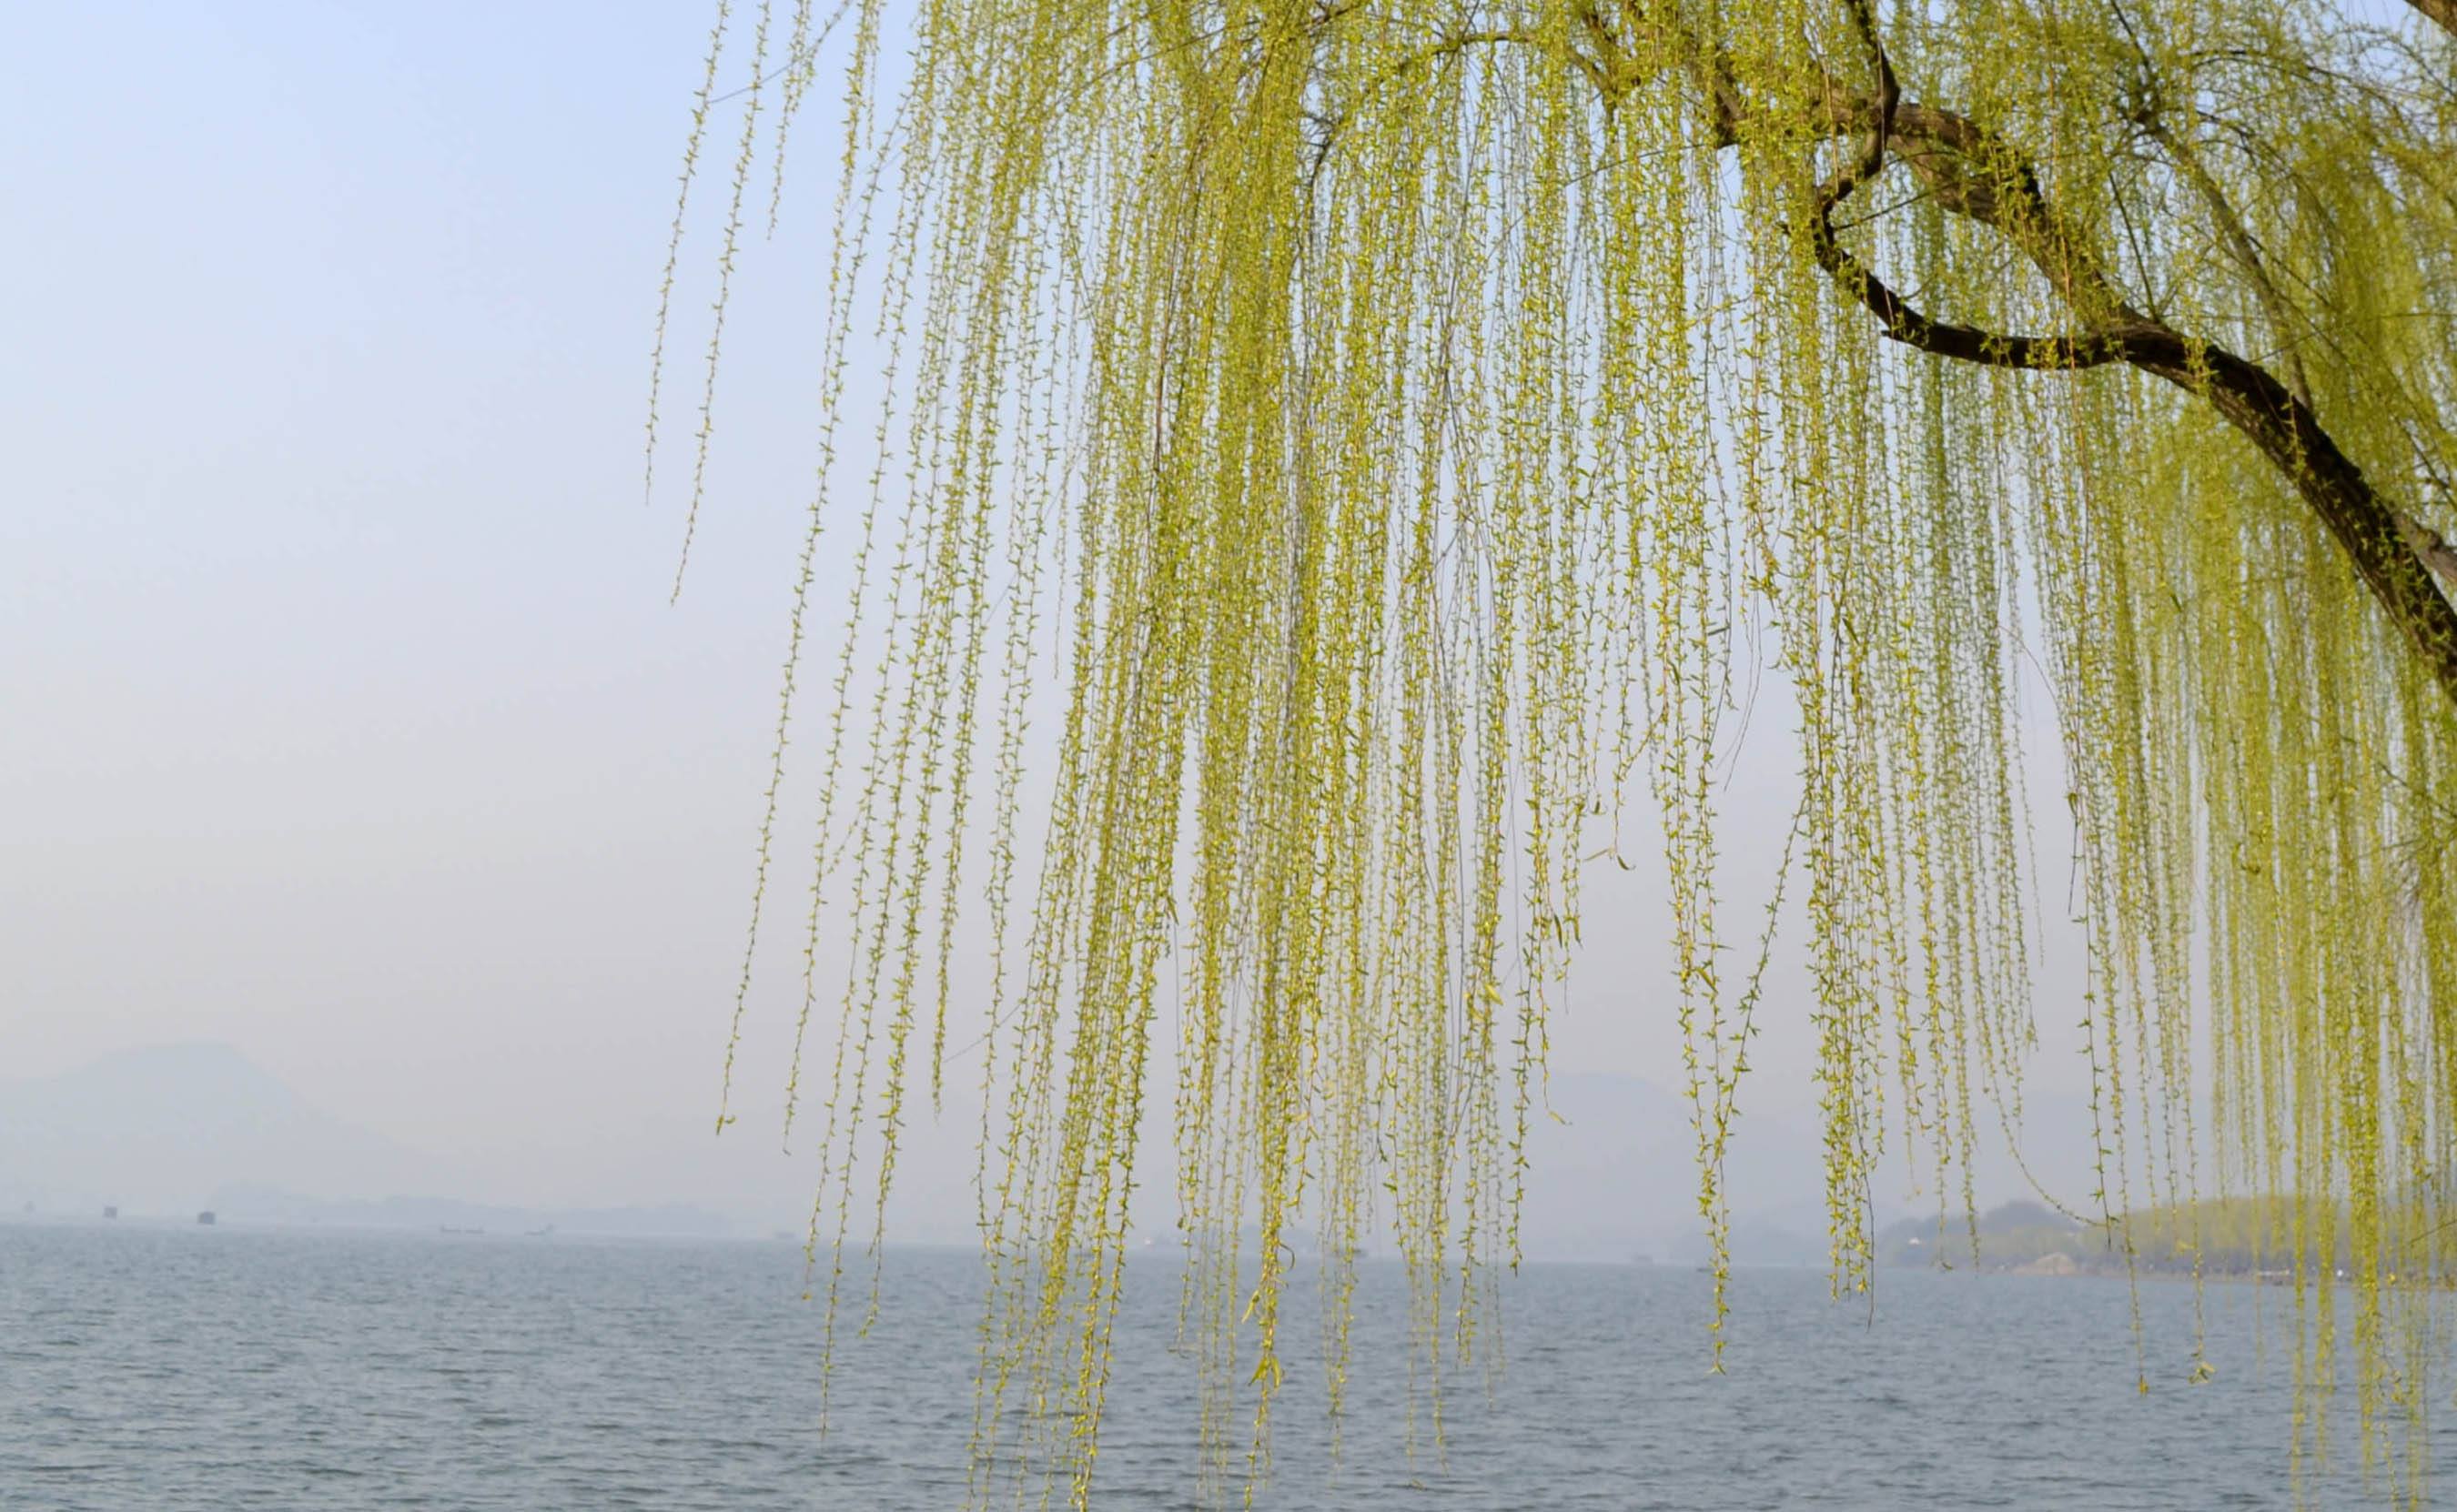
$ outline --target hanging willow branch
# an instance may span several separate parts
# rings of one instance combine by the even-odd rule
[[[950,1011],[980,1019],[984,1308],[972,1500],[1089,1499],[1129,1239],[1166,1092],[1208,1501],[1260,1481],[1285,1370],[1281,1304],[1309,1225],[1323,1278],[1327,1393],[1343,1401],[1354,1255],[1387,1238],[1410,1274],[1411,1443],[1438,1441],[1443,1382],[1492,1358],[1491,1286],[1518,1255],[1518,1193],[1585,925],[1581,868],[1655,836],[1667,905],[1661,977],[1585,989],[1580,1011],[1658,1017],[1692,1122],[1719,1362],[1729,1234],[1725,1161],[1761,1022],[1796,998],[1814,1042],[1836,1291],[1871,1284],[1871,1194],[1901,1179],[1972,1214],[1981,1134],[2018,1132],[2035,1008],[2080,1029],[2093,1075],[2097,1190],[2058,1195],[2130,1258],[2195,1271],[2215,1252],[2297,1276],[2298,1462],[2323,1444],[2333,1385],[2352,1379],[2359,1443],[2420,1498],[2431,1282],[2457,1275],[2457,79],[2445,4],[2387,30],[2316,0],[857,0],[794,9],[777,146],[838,15],[850,39],[822,369],[822,487],[798,571],[754,916],[785,864],[774,818],[802,781],[817,807],[787,1103],[824,1145],[812,1233],[833,1326],[856,1252],[878,1240],[909,1098],[951,1066]],[[1729,759],[1762,671],[1799,746],[1780,877],[1763,925],[1733,927],[1722,892]],[[2043,673],[2052,690],[2086,965],[2075,999],[2037,1002],[2035,868],[2022,685]],[[720,329],[756,120],[743,129],[714,270]],[[838,624],[826,680],[803,677],[804,633]],[[910,23],[910,75],[890,106],[881,82]],[[707,62],[690,163],[722,96]],[[745,31],[763,82],[773,4]],[[818,698],[807,770],[786,756]]]

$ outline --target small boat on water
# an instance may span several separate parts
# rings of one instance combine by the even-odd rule
[[[217,1221],[216,1214],[211,1210],[199,1211],[196,1216],[196,1223],[201,1226],[214,1226]]]
[[[115,1220],[118,1216],[118,1208],[114,1205],[107,1205],[103,1208],[102,1215],[106,1220]]]

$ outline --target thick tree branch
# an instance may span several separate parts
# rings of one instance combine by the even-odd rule
[[[1888,337],[1924,352],[1985,365],[2007,367],[2091,367],[2120,358],[2121,347],[2100,337],[2011,336],[1932,319],[1915,308],[1842,247],[1832,223],[1832,211],[1850,194],[1883,171],[1886,146],[1903,124],[1898,82],[1877,36],[1866,0],[1855,0],[1850,8],[1879,85],[1873,100],[1830,91],[1826,104],[1829,120],[1836,125],[1857,125],[1865,131],[1862,151],[1840,165],[1817,191],[1808,228],[1812,254],[1838,285],[1876,316]],[[1927,141],[1943,134],[1976,146],[1975,133],[1965,123],[1913,107],[1910,115]],[[2000,202],[1992,194],[1981,199],[1953,178],[1949,198],[1963,214],[1995,217]],[[1942,176],[1931,159],[1931,177]]]
[[[1809,229],[1812,253],[1842,290],[1872,312],[1886,337],[1927,353],[1996,366],[2085,367],[2120,359],[2206,399],[2290,481],[2346,554],[2350,563],[2450,701],[2457,705],[2457,604],[2434,582],[2433,570],[2446,571],[2449,548],[2417,521],[2387,503],[2321,423],[2310,404],[2263,367],[2215,344],[2194,340],[2127,306],[2086,245],[2053,215],[2031,165],[1974,123],[1950,112],[1903,103],[1867,0],[1847,0],[1854,26],[1870,55],[1876,92],[1860,96],[1829,87],[1823,112],[1835,130],[1866,132],[1866,145],[1818,188]],[[2086,324],[2073,338],[2008,337],[1936,321],[1917,311],[1842,248],[1830,223],[1833,208],[1882,172],[1889,141],[1910,148],[1903,155],[1946,209],[2001,231],[2020,248]],[[1710,101],[1725,135],[1736,131],[1737,92],[1716,91]],[[2457,0],[2428,0],[2456,15]]]
[[[2310,407],[2314,398],[2288,317],[2292,308],[2271,276],[2250,233],[2190,144],[2173,133],[2154,112],[2137,118],[2144,131],[2167,152],[2209,212],[2223,245],[2244,274],[2270,322],[2284,354],[2286,386],[2298,400]],[[2457,553],[2436,532],[2407,512],[2391,507],[2400,538],[2426,566],[2457,587]],[[2457,0],[2446,0],[2445,13],[2457,18]]]
[[[2423,522],[2401,512],[2398,517],[2399,532],[2407,544],[2426,564],[2448,582],[2452,591],[2457,591],[2457,548]]]
[[[2386,501],[2321,423],[2300,380],[2291,388],[2261,365],[2212,343],[2188,337],[2129,304],[2085,237],[2056,215],[2028,157],[1987,128],[1950,110],[1905,101],[1876,27],[1872,0],[1843,0],[1875,82],[1872,93],[1829,79],[1811,106],[1811,124],[1833,136],[1861,136],[1863,144],[1811,192],[1807,230],[1811,255],[1842,293],[1872,313],[1887,338],[1934,356],[1993,367],[2075,370],[2123,361],[2207,400],[2298,490],[2451,704],[2457,707],[2457,603],[2435,582],[2435,573],[2457,584],[2457,552],[2418,520]],[[1911,304],[1842,245],[1831,219],[1837,206],[1881,174],[1890,154],[1920,178],[1940,209],[2002,233],[2037,270],[2078,323],[2068,336],[2010,335],[1933,318]],[[1663,7],[1623,0],[1622,17],[1658,54],[1686,73],[1702,98],[1714,146],[1740,145],[1758,116],[1727,57]],[[1642,72],[1591,3],[1580,11],[1595,56],[1578,60],[1611,107]],[[2250,240],[2221,200],[2213,210],[2258,286],[2267,282]],[[2409,0],[2419,10],[2457,34],[2457,0]],[[1454,44],[1529,40],[1507,32],[1454,37]]]
[[[2290,480],[2345,551],[2353,566],[2453,704],[2457,704],[2457,605],[2435,584],[2427,560],[2430,531],[2386,503],[2322,425],[2310,408],[2262,367],[2214,345],[2197,346],[2168,331],[2156,337],[2127,339],[2126,360],[2208,400]]]

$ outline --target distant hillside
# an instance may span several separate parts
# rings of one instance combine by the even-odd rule
[[[555,1210],[485,1206],[451,1198],[453,1193],[509,1194],[485,1176],[408,1149],[316,1108],[231,1045],[201,1042],[122,1052],[56,1077],[0,1081],[0,1216],[31,1202],[46,1214],[190,1214],[209,1206],[238,1221],[523,1231],[551,1223],[564,1232],[700,1235],[799,1225],[809,1198],[804,1170],[766,1149],[682,1140],[643,1144],[623,1183],[588,1190],[600,1206]],[[1531,1259],[1691,1261],[1704,1257],[1689,1108],[1679,1093],[1635,1076],[1566,1072],[1551,1078],[1549,1107],[1531,1110],[1521,1241]],[[1820,1135],[1811,1121],[1766,1113],[1746,1090],[1725,1169],[1735,1258],[1745,1264],[1823,1264],[1827,1254]],[[890,1231],[907,1240],[971,1241],[971,1129],[958,1116],[943,1126],[916,1124]],[[2034,1170],[2048,1179],[2060,1148],[2089,1143],[2070,1136],[2071,1113],[2044,1101],[2034,1109]],[[1176,1218],[1169,1182],[1149,1185],[1136,1214],[1142,1235],[1167,1241]],[[2006,1162],[1981,1156],[1981,1201],[2021,1190]],[[1889,1154],[1879,1197],[1881,1216],[1899,1210],[1902,1163]],[[688,1198],[693,1206],[618,1206],[631,1195]]]
[[[2280,1272],[2293,1266],[2295,1223],[2290,1206],[2262,1198],[2235,1198],[2146,1208],[2117,1217],[2113,1223],[2076,1220],[2034,1202],[2008,1203],[1978,1217],[1975,1255],[1972,1231],[1959,1217],[1950,1218],[1940,1235],[1934,1216],[1889,1224],[1880,1234],[1880,1263],[1904,1266],[2065,1275],[2120,1273],[2130,1264],[2138,1273],[2190,1273],[2198,1266],[2203,1275],[2237,1276]],[[2334,1265],[2348,1264],[2342,1212]]]
[[[427,1161],[385,1138],[317,1110],[229,1044],[192,1043],[123,1052],[57,1076],[0,1082],[0,1200],[11,1210],[30,1200],[45,1210],[81,1210],[114,1202],[129,1213],[193,1211],[227,1183],[252,1180],[318,1195],[402,1190],[430,1184],[435,1174]]]
[[[1679,1094],[1636,1077],[1571,1073],[1553,1077],[1550,1101],[1561,1123],[1537,1113],[1529,1132],[1527,1182],[1521,1230],[1526,1252],[1535,1258],[1626,1260],[1638,1253],[1686,1263],[1705,1259],[1708,1248],[1697,1212],[1698,1174],[1688,1107]],[[1751,1265],[1825,1265],[1827,1257],[1822,1135],[1813,1123],[1759,1111],[1744,1088],[1743,1110],[1724,1161],[1725,1192],[1732,1209],[1732,1257]],[[2086,1102],[2034,1095],[2028,1102],[2024,1144],[2030,1172],[2061,1195],[2088,1190],[2093,1143]],[[1992,1110],[1977,1106],[1975,1191],[1982,1205],[2030,1187],[2004,1149],[2003,1132]],[[1876,1174],[1878,1218],[1898,1250],[1910,1235],[1932,1233],[1933,1216],[1889,1222],[1901,1208],[1911,1166],[1893,1147]],[[1932,1204],[1935,1174],[1924,1141],[1916,1164]],[[1958,1168],[1948,1191],[1948,1207],[1959,1207]],[[2007,1214],[2050,1211],[2028,1202],[2008,1205]]]
[[[96,1216],[108,1204],[131,1217],[215,1211],[225,1220],[344,1227],[484,1230],[513,1235],[552,1226],[558,1233],[714,1237],[735,1232],[732,1221],[701,1209],[678,1204],[530,1210],[409,1194],[448,1192],[460,1183],[446,1165],[317,1109],[231,1045],[196,1042],[124,1052],[55,1077],[0,1081],[0,1216],[32,1204],[38,1214]]]

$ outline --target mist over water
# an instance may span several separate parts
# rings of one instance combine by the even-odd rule
[[[939,1509],[962,1503],[978,1342],[980,1260],[963,1251],[891,1251],[877,1331],[840,1339],[826,1437],[820,1436],[822,1308],[802,1301],[802,1256],[795,1245],[296,1233],[230,1227],[0,1223],[0,1506],[89,1512],[279,1507]],[[1316,1359],[1292,1359],[1260,1506],[1290,1508],[2223,1507],[2289,1505],[2292,1301],[2283,1292],[2214,1285],[2206,1292],[2214,1381],[2190,1387],[2193,1291],[2148,1281],[2139,1290],[2151,1394],[2136,1395],[2136,1345],[2123,1281],[1883,1272],[1878,1307],[1831,1304],[1817,1272],[1746,1269],[1736,1275],[1727,1376],[1704,1372],[1708,1277],[1682,1267],[1533,1265],[1504,1290],[1505,1369],[1448,1380],[1443,1445],[1409,1453],[1398,1265],[1362,1267],[1349,1404],[1334,1465]],[[1098,1505],[1139,1508],[1191,1506],[1197,1419],[1190,1362],[1172,1354],[1178,1275],[1172,1256],[1133,1260],[1099,1464]],[[2355,1468],[2349,1411],[2321,1506],[2369,1499]],[[1300,1277],[1284,1338],[1300,1353],[1315,1340],[1313,1284]],[[2457,1484],[2444,1451],[2434,1483]]]

